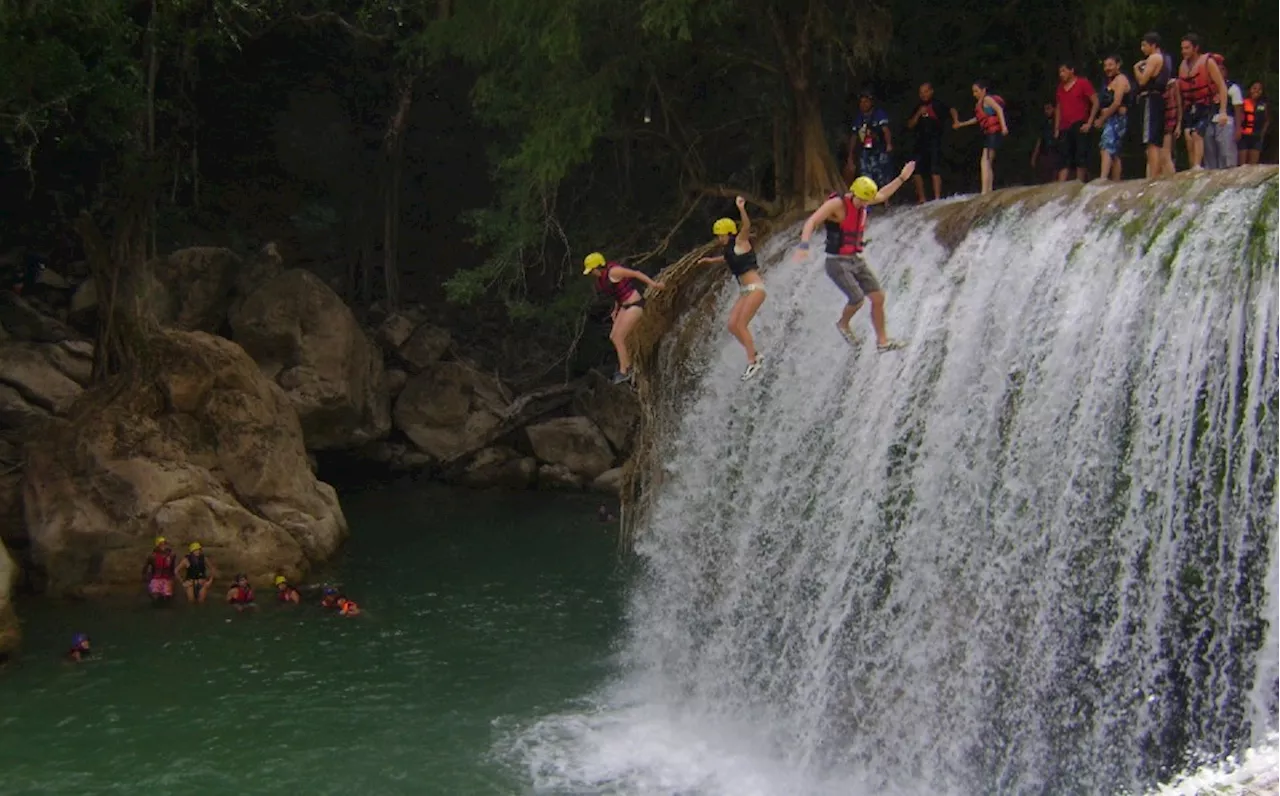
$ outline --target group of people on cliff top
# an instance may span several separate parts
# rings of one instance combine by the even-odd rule
[[[204,604],[215,583],[217,571],[199,541],[190,542],[186,556],[178,558],[165,536],[158,536],[154,542],[154,549],[147,555],[142,574],[147,593],[153,604],[159,606],[169,604],[174,596],[176,584],[181,584],[188,602]],[[237,573],[224,596],[224,601],[239,613],[257,608],[255,593],[246,574]],[[359,606],[334,586],[328,584],[319,587],[323,595],[319,606],[342,616],[358,616],[361,612]],[[295,586],[281,573],[274,577],[276,603],[295,605],[302,603],[301,590]],[[71,662],[80,662],[91,656],[92,647],[89,635],[77,632],[65,657]]]
[[[1032,165],[1052,168],[1051,180],[1086,179],[1085,159],[1090,131],[1099,130],[1102,178],[1121,179],[1120,153],[1132,113],[1146,151],[1148,179],[1175,173],[1173,143],[1184,136],[1191,169],[1222,168],[1257,163],[1271,121],[1262,83],[1252,83],[1246,99],[1229,79],[1224,57],[1203,50],[1199,37],[1191,33],[1181,38],[1181,65],[1162,50],[1161,37],[1153,31],[1141,37],[1142,59],[1133,66],[1134,80],[1128,79],[1118,54],[1103,60],[1106,81],[1102,95],[1068,63],[1059,64],[1056,101],[1044,106],[1045,129],[1032,154]],[[914,157],[891,179],[893,145],[889,119],[869,91],[862,91],[850,141],[845,176],[853,181],[847,192],[833,194],[805,220],[796,258],[808,257],[810,240],[820,223],[825,229],[825,272],[846,299],[835,325],[839,334],[855,348],[861,341],[849,324],[865,302],[869,302],[878,352],[886,353],[904,346],[887,334],[883,290],[863,255],[868,206],[887,202],[913,175],[919,203],[926,201],[923,177],[931,177],[934,198],[941,198],[941,138],[947,117],[953,130],[978,125],[984,138],[979,162],[982,194],[993,190],[995,155],[1009,132],[1004,100],[983,79],[973,82],[974,117],[961,122],[956,111],[935,98],[931,84],[920,86],[920,103],[905,124],[916,133]],[[741,380],[754,378],[765,362],[748,327],[767,296],[750,238],[751,221],[743,197],[736,197],[739,219],[719,218],[712,227],[719,253],[699,259],[700,264],[723,264],[739,284],[739,294],[729,314],[728,331],[743,347],[747,361]],[[634,370],[626,340],[643,315],[646,300],[639,285],[657,290],[665,286],[641,271],[608,260],[602,252],[591,252],[583,260],[584,274],[595,276],[597,292],[613,300],[611,339],[619,360],[613,383],[633,382]]]
[[[1149,31],[1139,42],[1140,56],[1128,76],[1122,56],[1110,55],[1102,61],[1104,80],[1101,92],[1068,61],[1057,65],[1058,83],[1054,100],[1043,104],[1043,118],[1030,162],[1042,181],[1086,180],[1091,134],[1099,132],[1100,177],[1118,180],[1122,176],[1121,153],[1126,136],[1135,135],[1145,148],[1147,178],[1175,173],[1174,146],[1182,138],[1190,168],[1226,169],[1240,165],[1257,165],[1270,125],[1269,104],[1263,83],[1254,81],[1246,91],[1230,80],[1225,58],[1219,53],[1205,51],[1198,35],[1189,33],[1180,40],[1179,57],[1164,51],[1160,34]],[[942,141],[946,130],[977,125],[983,135],[979,165],[982,193],[993,190],[995,157],[1009,132],[1004,99],[983,79],[970,87],[975,101],[974,118],[961,122],[957,110],[936,97],[932,83],[919,86],[919,102],[904,124],[913,135],[916,197],[920,204],[929,199],[925,179],[930,178],[933,199],[942,198]],[[861,173],[882,184],[892,173],[895,150],[891,120],[868,89],[859,93],[859,108],[852,125],[844,171],[848,180]]]

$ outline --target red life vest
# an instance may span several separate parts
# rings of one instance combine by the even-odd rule
[[[994,113],[989,113],[985,110],[985,99],[976,104],[975,115],[978,121],[981,132],[988,135],[1002,132],[999,116]],[[1005,101],[999,95],[989,94],[985,96],[1004,109]]]
[[[1179,89],[1181,93],[1184,107],[1188,108],[1198,105],[1210,105],[1216,103],[1218,99],[1215,86],[1208,75],[1207,62],[1209,58],[1214,57],[1216,61],[1222,58],[1213,54],[1204,54],[1192,67],[1188,75],[1186,61],[1179,70],[1178,81]]]
[[[169,577],[173,576],[175,567],[175,556],[171,553],[166,553],[159,551],[154,551],[152,555],[152,577]]]
[[[832,255],[849,256],[861,253],[864,247],[863,242],[866,224],[867,208],[854,206],[851,194],[832,193],[827,199],[842,198],[845,210],[844,219],[838,223],[830,221],[825,222],[827,234],[826,252]]]
[[[247,604],[254,602],[254,597],[252,588],[248,586],[241,586],[237,585],[233,587],[236,593],[232,597],[230,601],[233,604]]]
[[[597,289],[601,294],[612,297],[617,305],[621,305],[637,291],[632,279],[626,278],[615,283],[609,279],[609,274],[613,268],[620,267],[618,263],[608,262],[597,276]]]
[[[1256,132],[1255,128],[1257,123],[1257,103],[1250,97],[1244,99],[1242,108],[1243,112],[1243,117],[1241,131],[1242,135],[1252,135]]]

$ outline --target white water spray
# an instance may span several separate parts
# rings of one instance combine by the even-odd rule
[[[1136,793],[1265,740],[1277,727],[1276,607],[1277,307],[1275,184],[1219,190],[1205,177],[1179,203],[1156,209],[1147,219],[1097,206],[1101,189],[1089,187],[1075,200],[996,212],[950,252],[937,242],[929,212],[907,211],[872,222],[868,255],[887,291],[890,332],[909,341],[905,350],[878,356],[872,340],[852,351],[833,327],[843,299],[823,273],[820,259],[777,261],[796,231],[767,247],[769,297],[754,326],[768,369],[742,385],[743,352],[716,324],[685,363],[701,373],[662,449],[666,473],[637,547],[644,568],[631,601],[621,680],[583,711],[549,717],[511,740],[539,790],[576,793],[786,794]],[[725,286],[717,318],[725,318],[734,292]],[[866,309],[854,323],[870,339]]]

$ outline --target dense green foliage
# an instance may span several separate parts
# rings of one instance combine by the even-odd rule
[[[968,85],[979,76],[992,80],[1008,102],[1015,138],[1002,154],[1001,183],[1024,180],[1041,101],[1051,96],[1056,61],[1069,58],[1096,81],[1101,57],[1113,50],[1132,60],[1138,36],[1149,27],[1163,31],[1172,49],[1183,30],[1194,29],[1227,55],[1236,79],[1276,79],[1275,9],[1254,0],[1209,9],[1188,0],[1157,4],[1140,0],[1080,0],[923,3],[917,0],[227,0],[0,0],[0,132],[7,147],[0,182],[8,194],[35,197],[23,208],[5,205],[4,243],[42,244],[28,233],[38,215],[72,218],[82,207],[98,211],[126,185],[142,185],[160,200],[152,225],[175,218],[217,226],[202,195],[233,201],[245,172],[259,177],[271,164],[240,162],[227,130],[247,141],[280,111],[281,95],[327,74],[373,157],[347,161],[313,154],[280,154],[277,165],[302,180],[293,217],[343,234],[330,254],[350,261],[349,298],[398,302],[401,226],[419,224],[413,206],[401,207],[402,174],[426,180],[447,196],[432,208],[435,234],[450,228],[440,215],[467,219],[471,254],[450,248],[451,264],[417,277],[446,283],[452,301],[502,307],[510,318],[536,320],[555,337],[580,330],[587,285],[573,277],[583,253],[598,249],[653,269],[667,252],[706,238],[708,220],[725,213],[738,190],[768,209],[797,204],[834,185],[853,92],[862,85],[874,86],[900,130],[920,80],[934,81],[940,95],[968,116]],[[477,187],[442,158],[404,160],[410,110],[426,98],[467,94],[470,108],[453,108],[452,135],[488,152],[488,182]],[[955,188],[972,184],[975,139],[965,131],[951,136],[945,154]],[[354,189],[322,171],[369,173],[370,187]],[[215,149],[222,178],[199,157]]]

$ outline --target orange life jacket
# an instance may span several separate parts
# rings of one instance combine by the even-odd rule
[[[1247,96],[1243,103],[1243,120],[1241,130],[1242,135],[1250,135],[1255,134],[1257,110],[1257,104],[1253,98]]]
[[[981,132],[985,135],[993,134],[1002,132],[999,115],[987,112],[984,99],[976,104],[975,113]],[[1005,101],[999,95],[989,94],[987,96],[1002,109],[1005,108]]]
[[[1207,63],[1210,58],[1221,63],[1223,59],[1220,55],[1213,53],[1208,53],[1202,55],[1195,64],[1190,67],[1189,74],[1186,61],[1179,70],[1178,82],[1182,97],[1184,107],[1188,108],[1198,105],[1215,105],[1219,100],[1216,87],[1208,74]]]

